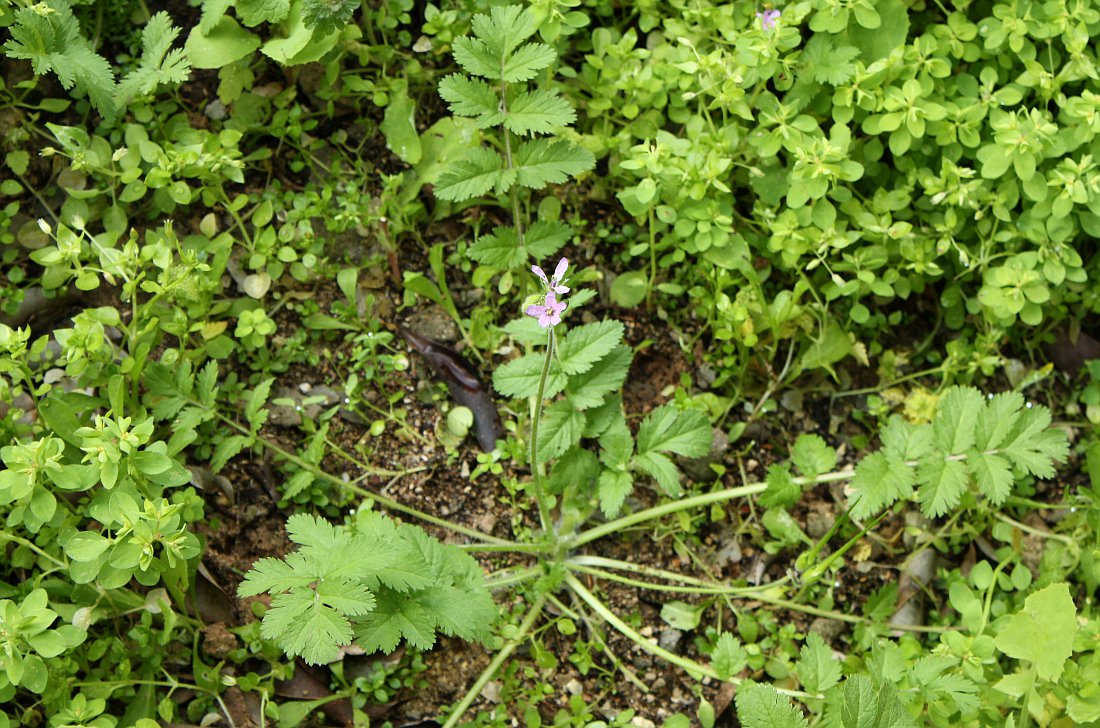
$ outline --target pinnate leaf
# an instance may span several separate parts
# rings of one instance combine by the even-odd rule
[[[466,158],[453,161],[443,170],[435,184],[435,193],[441,200],[462,201],[484,194],[504,180],[502,173],[503,160],[497,152],[484,148],[476,148],[468,152]]]
[[[541,70],[549,66],[556,58],[556,52],[549,46],[542,43],[530,43],[521,47],[505,61],[503,70],[502,79],[507,83],[521,82],[530,80]]]
[[[868,676],[856,674],[848,678],[843,686],[843,702],[841,706],[841,725],[845,728],[917,728],[917,723],[909,714],[898,696],[896,686],[884,681],[876,685]]]
[[[936,448],[945,455],[963,453],[974,444],[976,427],[978,420],[984,409],[984,401],[980,393],[974,388],[952,387],[941,397],[937,413],[933,423],[933,429]]]
[[[584,373],[570,377],[566,389],[566,393],[571,403],[580,410],[600,406],[607,395],[620,389],[628,373],[633,356],[631,349],[627,346],[619,344]]]
[[[523,92],[513,100],[503,121],[505,127],[516,134],[542,133],[549,134],[557,127],[569,126],[576,118],[576,114],[567,101],[557,94],[543,91]]]
[[[576,147],[563,140],[550,141],[545,139],[536,139],[522,143],[516,152],[517,176],[518,183],[531,189],[540,189],[548,184],[559,184],[592,168],[596,161],[591,153],[580,147]]]
[[[236,0],[235,5],[239,17],[246,26],[253,27],[261,23],[279,23],[289,15],[291,0]]]
[[[840,682],[841,675],[840,662],[834,658],[832,650],[818,633],[810,632],[801,650],[796,669],[800,680],[807,691],[818,693],[824,692]]]
[[[544,364],[544,358],[542,354],[532,353],[510,361],[495,370],[493,374],[493,386],[501,394],[508,397],[521,398],[533,397],[537,394],[539,381]],[[549,398],[554,396],[565,388],[567,378],[556,363],[552,362],[544,388],[544,397]]]
[[[580,374],[588,371],[598,361],[618,345],[622,338],[624,327],[619,321],[609,319],[573,328],[563,340],[559,351],[562,368],[567,375]]]
[[[448,103],[452,113],[462,116],[474,117],[477,128],[486,128],[500,123],[504,117],[501,112],[499,98],[495,90],[483,80],[470,78],[459,74],[451,74],[441,81],[438,88],[440,96]]]
[[[798,437],[791,451],[791,459],[795,465],[804,476],[811,478],[830,471],[836,466],[837,454],[835,450],[827,445],[823,438],[817,435],[803,434]]]
[[[773,686],[751,682],[744,682],[738,690],[736,697],[737,716],[743,728],[807,728],[808,724],[803,714],[793,705],[789,699],[779,694]]]
[[[669,451],[688,457],[701,457],[709,452],[713,434],[705,413],[692,409],[681,410],[674,405],[668,404],[653,410],[640,425],[637,438],[638,452]]]

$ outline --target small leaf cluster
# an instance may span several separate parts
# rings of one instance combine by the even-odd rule
[[[985,397],[975,388],[954,387],[944,392],[932,423],[916,425],[894,415],[880,432],[882,448],[860,460],[852,480],[851,513],[862,520],[899,501],[915,495],[925,516],[938,517],[957,507],[974,490],[996,507],[1010,495],[1015,481],[1027,475],[1046,479],[1054,475],[1053,463],[1066,460],[1068,446],[1064,432],[1051,426],[1051,413],[1046,407],[1025,402],[1021,393],[1009,392]]]
[[[315,665],[330,662],[339,657],[340,648],[354,643],[368,651],[392,652],[402,640],[419,649],[430,649],[435,643],[437,631],[470,640],[488,640],[497,612],[476,562],[464,552],[435,540],[414,525],[398,524],[374,511],[361,512],[352,525],[338,527],[312,515],[296,514],[287,521],[288,535],[299,547],[283,559],[265,558],[256,562],[237,591],[240,596],[254,596],[267,591],[272,594],[271,606],[263,616],[262,633],[265,638],[276,640],[285,652]]]
[[[499,198],[511,192],[514,204],[521,190],[527,193],[565,182],[592,168],[596,160],[590,152],[560,136],[577,118],[571,104],[554,88],[534,86],[532,82],[541,72],[549,78],[549,68],[557,58],[556,50],[544,43],[529,40],[547,20],[516,4],[492,8],[489,15],[476,14],[472,22],[473,35],[454,38],[454,58],[466,73],[452,73],[439,82],[439,92],[455,116],[469,118],[490,144],[478,145],[444,167],[435,183],[434,193],[439,199],[460,202],[491,193]],[[540,219],[529,226],[521,219],[513,220],[513,226],[497,226],[470,244],[469,257],[486,267],[478,277],[488,279],[494,271],[519,271],[535,261],[552,257],[571,237],[571,228],[559,220],[560,204],[553,210],[545,203],[557,201],[548,197],[540,207]]]
[[[629,346],[622,343],[623,327],[619,321],[605,320],[565,329],[564,325],[554,329],[559,343],[551,360],[542,394],[546,399],[564,395],[544,409],[536,458],[541,462],[558,459],[550,474],[550,487],[558,493],[568,488],[576,494],[597,495],[602,511],[609,517],[618,513],[634,486],[636,472],[653,477],[668,496],[681,495],[680,473],[669,454],[697,457],[708,453],[713,434],[706,416],[699,410],[667,405],[654,409],[640,424],[635,439],[622,412],[621,389],[634,358]],[[537,394],[546,355],[532,351],[497,368],[492,379],[497,391],[509,397],[529,399]],[[504,329],[521,341],[534,343],[546,336],[532,319],[525,319],[511,323]],[[581,446],[583,439],[595,439],[599,444],[599,457]],[[573,295],[572,304],[585,301],[584,292]]]
[[[0,694],[4,694],[12,687],[21,687],[39,695],[45,691],[49,677],[46,661],[80,645],[86,639],[86,632],[70,624],[63,624],[51,627],[59,615],[49,607],[48,594],[43,588],[35,588],[19,604],[10,599],[0,599]]]
[[[158,12],[150,18],[142,32],[142,53],[139,65],[116,84],[114,72],[107,60],[96,52],[89,41],[82,35],[79,24],[66,0],[52,0],[15,11],[10,40],[4,44],[5,53],[9,58],[29,60],[36,76],[53,72],[65,89],[75,88],[87,94],[93,106],[106,117],[117,117],[135,97],[153,93],[160,85],[179,85],[190,77],[191,64],[183,50],[170,48],[180,33],[166,12]]]

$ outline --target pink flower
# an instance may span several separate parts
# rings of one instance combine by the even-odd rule
[[[556,301],[555,292],[552,290],[546,294],[545,301],[545,305],[532,305],[528,306],[525,312],[527,315],[538,319],[539,326],[546,328],[555,326],[561,322],[560,314],[566,310],[567,304]]]
[[[781,14],[780,10],[774,9],[767,9],[762,12],[757,12],[755,16],[761,20],[761,26],[763,30],[773,30]]]
[[[557,265],[552,278],[548,281],[546,274],[540,267],[533,265],[532,270],[541,280],[546,288],[551,291],[560,294],[568,293],[570,289],[564,285],[560,285],[562,279],[568,267],[568,259],[562,258]]]

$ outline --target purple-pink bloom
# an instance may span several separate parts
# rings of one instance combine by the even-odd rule
[[[767,9],[762,12],[757,12],[756,17],[760,19],[762,29],[767,30],[773,30],[781,14],[780,10],[774,9]]]
[[[545,305],[532,305],[528,306],[525,312],[527,315],[538,319],[539,325],[544,328],[554,327],[561,322],[560,314],[566,310],[567,304],[557,301],[553,289],[546,294],[545,301]]]
[[[564,294],[570,291],[568,287],[561,285],[561,281],[568,267],[568,259],[562,258],[557,265],[552,277],[549,281],[546,275],[540,267],[533,265],[532,270],[541,280],[547,289],[556,293]]]

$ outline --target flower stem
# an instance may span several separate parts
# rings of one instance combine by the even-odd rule
[[[553,327],[549,327],[548,331],[546,352],[533,409],[531,430],[530,463],[541,526],[544,532],[548,532],[550,522],[543,496],[544,466],[538,461],[538,433],[544,399],[545,385],[553,355],[554,343]]]

